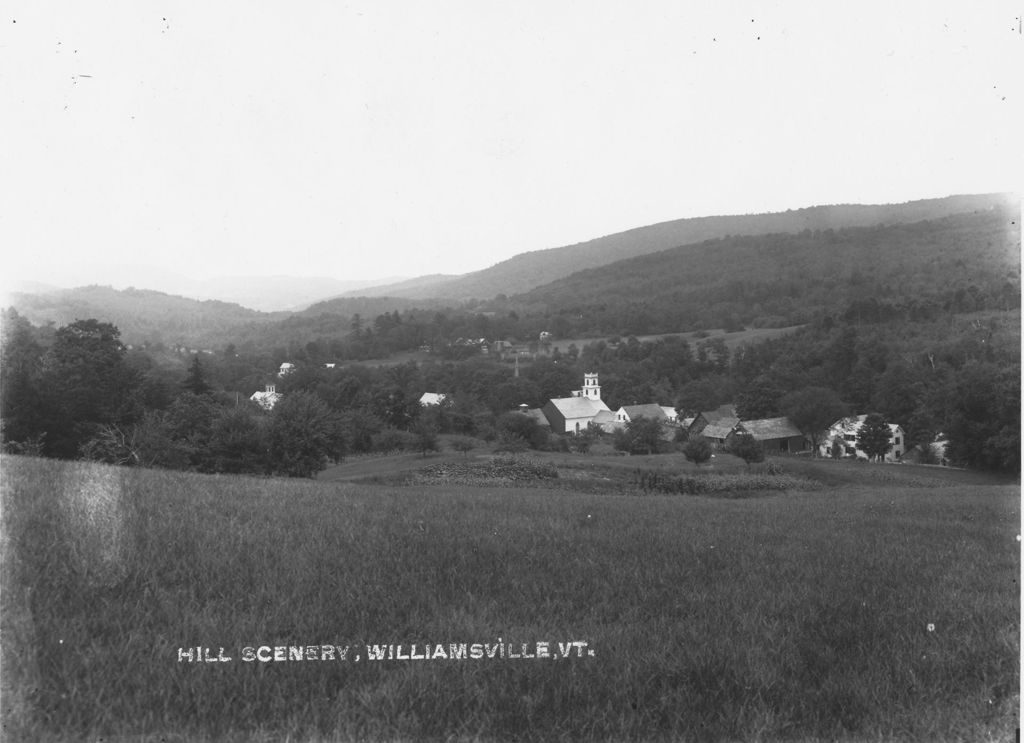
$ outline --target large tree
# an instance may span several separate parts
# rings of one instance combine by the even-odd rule
[[[274,472],[293,477],[312,477],[327,465],[328,461],[340,459],[344,452],[344,443],[340,421],[325,403],[312,393],[296,392],[287,395],[275,405],[270,417],[268,436],[270,465]]]
[[[857,446],[866,453],[871,460],[882,460],[887,453],[892,449],[891,435],[889,425],[883,416],[875,412],[866,416],[857,433]]]
[[[614,441],[616,449],[636,454],[644,453],[649,454],[656,453],[660,444],[664,430],[662,423],[656,419],[640,416],[635,419],[628,421],[624,427],[615,432]]]
[[[41,359],[43,351],[33,334],[31,324],[10,307],[4,314],[0,328],[2,335],[0,342],[0,416],[3,420],[2,434],[4,445],[17,452],[37,454],[41,453],[43,429],[40,420],[41,404],[38,380]]]
[[[206,379],[206,375],[199,358],[197,354],[193,359],[189,367],[188,373],[186,378],[182,384],[183,389],[197,395],[201,395],[209,392],[211,388]]]
[[[114,325],[93,319],[77,321],[56,331],[53,344],[43,361],[43,371],[40,383],[43,406],[42,420],[47,434],[46,454],[68,459],[79,455],[79,448],[103,426],[129,424],[140,418],[143,411],[136,393],[139,383],[138,375],[125,364],[125,349],[120,340],[120,332]]]
[[[810,387],[785,395],[778,405],[784,414],[802,434],[812,442],[812,456],[816,456],[819,444],[824,434],[831,425],[847,414],[847,407],[835,391],[825,387]]]

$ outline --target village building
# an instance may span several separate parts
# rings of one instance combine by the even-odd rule
[[[541,409],[552,431],[559,433],[571,433],[576,434],[586,430],[597,414],[603,411],[611,413],[610,409],[601,399],[601,392],[597,373],[585,373],[582,389],[572,391],[570,397],[564,398],[550,399]]]
[[[296,368],[295,365],[289,362],[283,362],[279,368],[278,376],[283,377],[288,374],[293,372]]]
[[[716,428],[713,433],[717,435],[721,433],[722,428],[730,430],[740,421],[733,406],[728,403],[713,410],[700,412],[692,419],[687,428],[689,436],[703,435],[707,438],[712,438],[703,432],[707,426],[715,424]]]
[[[726,445],[731,444],[733,438],[739,435],[748,434],[761,444],[766,453],[794,453],[808,450],[808,444],[804,435],[785,417],[745,421],[740,422],[734,426],[731,433],[726,439]]]
[[[712,446],[720,448],[724,447],[739,421],[734,418],[722,419],[718,422],[705,424],[698,435],[703,436]]]
[[[444,393],[426,392],[419,398],[419,404],[424,407],[429,406],[435,406],[439,405],[447,399],[448,395]]]
[[[281,398],[282,394],[276,392],[276,385],[272,384],[267,384],[264,391],[259,391],[255,392],[250,396],[250,400],[254,402],[267,411],[271,410]]]
[[[665,412],[665,407],[653,403],[649,404],[621,406],[615,414],[615,420],[622,423],[627,423],[641,417],[655,420],[666,423],[671,422]],[[674,415],[674,409],[671,409]]]
[[[621,422],[616,419],[616,414],[610,411],[600,410],[594,417],[590,424],[593,427],[595,427],[606,433],[612,433],[624,427],[625,423]]]
[[[837,421],[830,427],[819,448],[821,456],[829,456],[834,442],[839,441],[844,456],[862,459],[869,459],[868,454],[856,446],[859,431],[868,415],[862,414],[841,419]],[[907,449],[905,431],[897,424],[889,423],[891,449],[884,457],[884,462],[900,462]]]

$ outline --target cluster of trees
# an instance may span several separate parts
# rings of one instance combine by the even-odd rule
[[[216,353],[184,356],[151,346],[126,349],[113,325],[95,320],[78,321],[62,328],[35,327],[10,309],[4,317],[3,438],[6,448],[65,458],[83,456],[222,472],[308,473],[347,454],[389,449],[428,450],[439,434],[490,439],[510,448],[551,446],[547,431],[532,418],[508,412],[524,404],[534,408],[578,388],[584,372],[599,371],[603,398],[610,407],[651,402],[674,404],[683,417],[733,402],[743,420],[786,415],[812,438],[845,414],[876,412],[907,430],[909,445],[930,443],[940,433],[949,439],[949,460],[972,467],[1019,472],[1020,345],[1018,312],[939,316],[935,319],[857,325],[831,314],[787,336],[733,347],[720,336],[691,343],[676,337],[641,343],[635,337],[597,341],[524,364],[516,376],[510,362],[483,356],[372,368],[354,363],[326,369],[313,346],[303,358],[227,345]],[[352,343],[400,332],[411,322],[401,313],[386,314],[348,329]],[[284,399],[270,414],[247,402],[251,393],[262,388],[284,359],[298,363],[295,372],[274,380]],[[614,442],[624,451],[643,453],[659,450],[654,434],[639,422],[620,433]],[[417,402],[424,391],[447,393],[444,405],[425,408]],[[571,446],[584,451],[593,441],[581,436]],[[292,450],[298,441],[309,441],[308,453]],[[449,332],[466,330],[454,323]]]

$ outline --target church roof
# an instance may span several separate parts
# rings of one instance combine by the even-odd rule
[[[586,418],[592,418],[599,412],[603,410],[609,410],[607,406],[602,401],[580,396],[582,397],[554,398],[550,399],[549,403],[553,405],[563,417],[567,419]]]

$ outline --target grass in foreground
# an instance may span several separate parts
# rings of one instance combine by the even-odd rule
[[[598,740],[1003,740],[1017,727],[1019,635],[1019,489],[1013,486],[847,487],[746,500],[595,496],[560,491],[416,487],[398,488],[191,475],[7,457],[3,461],[2,661],[5,738],[33,740],[133,736],[237,740],[471,739]],[[587,640],[595,657],[529,660],[242,663],[242,646],[391,643],[494,643]],[[232,663],[177,663],[179,646],[224,647]]]

